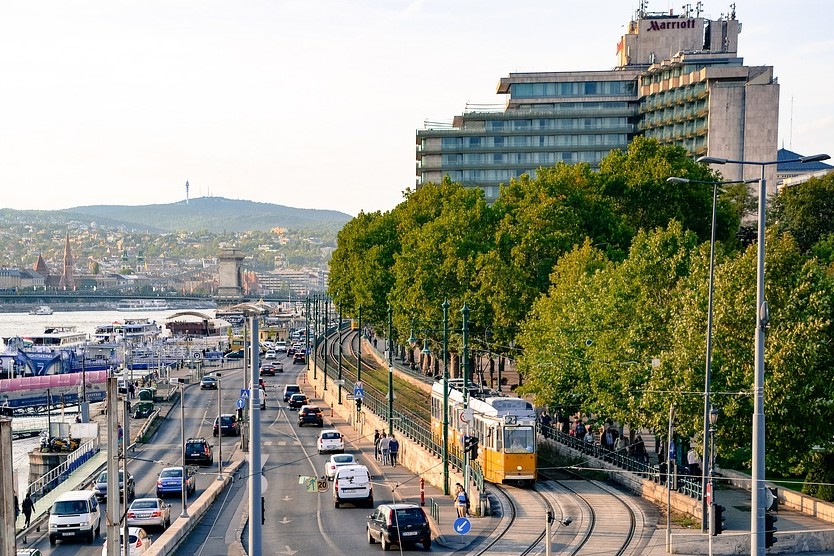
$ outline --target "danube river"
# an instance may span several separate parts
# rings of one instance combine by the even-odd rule
[[[167,318],[185,309],[164,311],[141,311],[133,312],[109,310],[101,311],[81,311],[55,312],[51,315],[31,315],[27,313],[0,313],[0,337],[5,338],[17,336],[24,336],[43,333],[45,328],[59,326],[75,326],[77,331],[86,333],[92,338],[97,326],[117,322],[122,322],[127,319],[153,319],[162,325]],[[212,318],[215,314],[215,309],[196,309]]]

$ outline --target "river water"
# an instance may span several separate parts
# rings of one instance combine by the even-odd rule
[[[78,331],[93,335],[97,326],[129,319],[151,319],[163,324],[168,317],[181,310],[172,311],[143,311],[131,312],[110,310],[104,311],[89,311],[55,312],[51,315],[31,315],[27,313],[0,313],[0,337],[4,338],[43,333],[45,328],[55,326],[74,326]],[[28,485],[29,463],[28,454],[39,446],[41,440],[37,437],[13,440],[13,465],[15,470],[17,491],[21,501]],[[56,413],[54,419],[70,421],[74,418],[74,414],[64,418]],[[197,309],[213,318],[214,310]],[[17,417],[14,419],[26,419],[26,417]]]

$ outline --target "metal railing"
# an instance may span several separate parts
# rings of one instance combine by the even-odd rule
[[[429,498],[430,510],[430,514],[433,519],[437,525],[440,525],[440,506],[435,502],[433,498]]]
[[[36,501],[55,488],[63,481],[74,471],[98,452],[100,448],[98,438],[93,438],[83,443],[74,451],[69,455],[65,461],[42,476],[32,483],[28,485],[27,490],[30,494],[33,500]]]

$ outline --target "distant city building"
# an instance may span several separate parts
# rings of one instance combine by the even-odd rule
[[[587,163],[594,167],[613,149],[626,149],[635,136],[644,135],[665,144],[682,146],[693,156],[709,155],[726,158],[759,161],[775,160],[777,145],[779,88],[771,66],[747,67],[737,53],[740,26],[734,12],[717,20],[707,20],[689,9],[680,15],[647,12],[640,8],[617,45],[617,68],[605,71],[584,71],[513,73],[499,81],[497,93],[508,96],[504,110],[472,110],[455,117],[450,125],[427,124],[425,129],[417,131],[417,188],[428,182],[439,183],[446,175],[465,186],[483,188],[487,202],[498,198],[498,186],[526,173],[534,177],[539,167],[564,163]],[[720,169],[725,179],[757,178],[760,168],[729,165]],[[776,168],[768,165],[769,192],[775,191]]]
[[[63,269],[59,284],[59,288],[67,290],[68,289],[75,289],[76,284],[74,274],[74,260],[71,249],[69,236],[69,232],[66,233],[63,262]]]
[[[834,171],[834,166],[821,162],[798,163],[800,162],[782,163],[777,164],[777,183],[779,188],[797,185],[815,177],[822,177]],[[794,160],[804,155],[782,148],[780,148],[777,154],[777,160]]]

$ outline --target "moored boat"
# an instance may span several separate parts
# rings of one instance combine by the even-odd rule
[[[41,316],[52,315],[54,312],[52,308],[48,305],[41,305],[34,308],[28,313],[31,315],[36,315]]]

